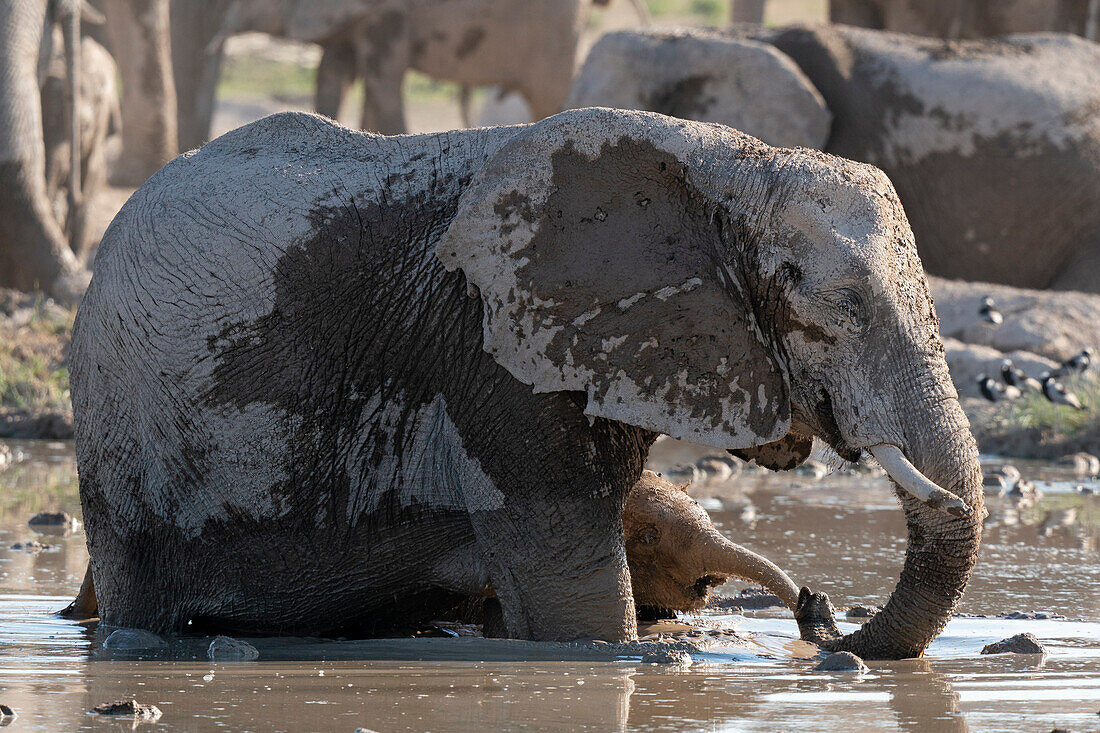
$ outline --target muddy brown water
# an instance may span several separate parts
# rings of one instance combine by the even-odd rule
[[[998,731],[1100,730],[1100,496],[1076,492],[1081,483],[1100,491],[1100,482],[1081,481],[1048,464],[1013,462],[1045,492],[1033,506],[1020,506],[1010,498],[991,499],[981,561],[959,612],[922,660],[874,663],[865,675],[814,673],[815,648],[800,642],[789,614],[779,608],[683,618],[691,627],[735,629],[743,641],[719,637],[685,669],[663,667],[587,649],[473,638],[431,638],[349,641],[310,639],[251,639],[262,655],[256,662],[212,663],[204,656],[208,638],[176,638],[158,654],[106,650],[101,644],[108,630],[68,622],[53,615],[77,591],[87,559],[83,533],[62,537],[35,534],[25,523],[38,510],[79,510],[70,443],[10,443],[25,459],[0,473],[0,700],[18,713],[10,730],[70,730],[128,728],[132,724],[87,714],[97,704],[131,696],[162,709],[160,722],[138,724],[142,729],[313,730],[652,730],[701,731],[867,730]],[[750,472],[726,481],[700,480],[691,487],[726,535],[775,560],[797,581],[828,592],[838,606],[882,603],[895,582],[904,551],[904,523],[887,481],[875,476],[833,474],[819,480],[807,476]],[[1045,657],[1014,655],[981,656],[981,646],[1027,630],[1050,650]],[[702,455],[692,447],[668,443],[657,447],[650,465],[662,471]],[[52,546],[35,554],[10,548],[31,539]],[[1066,618],[996,618],[1018,610]],[[734,595],[745,585],[735,581],[719,592]]]

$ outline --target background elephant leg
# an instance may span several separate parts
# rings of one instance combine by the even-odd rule
[[[731,22],[738,23],[754,23],[759,24],[763,23],[765,4],[765,0],[731,0]]]
[[[321,60],[318,66],[315,94],[315,108],[318,113],[337,120],[341,119],[341,114],[346,96],[355,79],[356,64],[355,46],[346,39],[341,38],[323,43]]]
[[[885,22],[882,4],[882,0],[830,0],[829,7],[829,18],[831,22],[862,27],[881,29],[885,27]]]
[[[360,66],[363,70],[364,94],[360,120],[361,129],[389,135],[402,134],[407,131],[404,113],[402,87],[407,65],[406,54],[391,46],[388,55],[378,54],[369,41],[362,41],[357,50]]]
[[[122,185],[138,185],[177,154],[177,122],[176,95],[169,44],[169,0],[102,0],[102,7],[108,18],[108,30],[122,85],[122,153],[113,178]]]
[[[224,55],[224,42],[210,45],[221,29],[232,0],[171,0],[170,9],[171,58],[178,101],[177,112],[179,147],[182,152],[199,147],[209,139],[217,85]]]

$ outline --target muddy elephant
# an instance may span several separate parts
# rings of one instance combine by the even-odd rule
[[[172,0],[173,49],[180,100],[180,134],[183,147],[195,147],[208,139],[215,90],[226,36],[246,31],[257,31],[320,44],[324,50],[318,70],[315,104],[318,112],[336,118],[351,84],[359,77],[364,81],[364,96],[360,119],[361,128],[391,134],[406,132],[401,86],[405,73],[412,68],[434,78],[469,85],[495,86],[522,94],[537,119],[559,111],[569,90],[575,68],[577,48],[590,4],[606,4],[610,0],[531,0],[520,4],[509,0],[325,0],[318,2],[287,0],[274,6],[266,0]]]
[[[833,119],[824,151],[878,166],[891,177],[915,232],[921,257],[930,273],[964,280],[1002,283],[1019,287],[1100,291],[1100,148],[1100,119],[1093,113],[1100,103],[1100,46],[1070,35],[1037,34],[982,41],[944,41],[838,26],[767,29],[741,27],[727,33],[727,42],[741,54],[760,53],[756,42],[765,41],[793,61],[820,93]],[[714,34],[678,34],[674,44],[663,34],[630,32],[619,34],[610,54],[594,48],[591,56],[611,70],[644,68],[656,58],[657,41],[663,43],[663,74],[621,79],[616,93],[605,98],[612,104],[630,95],[643,100],[640,108],[733,124],[742,119],[722,111],[753,107],[760,91],[737,81],[736,72],[712,73],[694,85],[695,96],[672,103],[654,91],[697,79],[703,66],[698,50],[716,46]],[[585,64],[575,84],[578,88],[609,72]],[[604,104],[599,95],[588,95],[585,104]],[[728,59],[737,55],[728,50],[709,57]]]
[[[1053,31],[1077,34],[1096,41],[1100,20],[1100,0],[829,0],[829,20],[834,23],[944,38],[985,38],[1013,33]],[[764,23],[765,0],[731,0],[731,21],[737,23]]]
[[[1100,4],[1097,0],[829,0],[829,15],[831,22],[926,36],[955,39],[983,38],[1023,32],[1050,32],[1073,33],[1095,41]]]
[[[622,31],[604,34],[588,53],[564,105],[568,109],[597,106],[658,111],[669,116],[726,124],[778,147],[825,147],[830,130],[831,114],[815,86],[789,57],[766,43],[751,41],[732,43],[724,34],[700,30]]]
[[[42,86],[46,83],[55,41],[54,27],[60,25],[64,36],[65,80],[64,104],[68,106],[71,180],[80,182],[80,144],[70,144],[78,138],[79,99],[81,65],[75,62],[79,51],[81,4],[75,0],[15,0],[0,4],[0,182],[0,285],[25,290],[40,289],[64,302],[76,302],[87,282],[87,275],[70,246],[70,233],[64,230],[55,213],[47,187],[46,146],[44,138]],[[83,220],[83,201],[79,187],[70,185],[67,195],[68,219],[73,225]]]
[[[818,435],[848,460],[870,451],[897,482],[911,538],[898,587],[882,612],[855,633],[830,643],[869,658],[918,656],[944,625],[963,593],[977,557],[983,503],[978,452],[949,377],[927,284],[901,204],[884,174],[869,166],[804,149],[775,149],[730,128],[629,111],[590,109],[561,113],[537,124],[389,138],[350,131],[318,116],[278,114],[238,129],[165,167],[128,201],[108,230],[74,328],[71,375],[80,488],[94,584],[105,623],[164,631],[198,627],[280,634],[351,630],[389,618],[428,618],[491,582],[500,600],[509,636],[528,639],[633,638],[636,625],[622,526],[623,500],[640,475],[649,447],[660,433],[726,449],[779,469],[799,464]]]

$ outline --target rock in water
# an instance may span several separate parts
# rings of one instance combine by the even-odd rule
[[[845,614],[847,618],[871,618],[882,610],[878,606],[855,605],[847,610]]]
[[[38,533],[57,535],[67,535],[78,530],[81,526],[81,522],[62,510],[61,512],[41,512],[32,517],[28,522],[28,526]]]
[[[167,642],[156,634],[140,629],[118,629],[110,634],[103,643],[103,648],[117,650],[143,650],[163,648],[167,646]]]
[[[812,671],[848,671],[860,673],[868,672],[869,668],[865,665],[862,659],[853,653],[846,651],[842,651],[831,654],[827,657],[818,665]]]
[[[681,667],[688,667],[692,664],[692,660],[689,654],[683,651],[674,649],[654,649],[643,654],[641,661],[645,664],[660,664]]]
[[[258,649],[248,643],[226,636],[217,636],[210,644],[207,651],[208,658],[214,661],[254,661],[260,657]]]
[[[142,704],[133,699],[115,701],[95,706],[91,712],[99,715],[120,716],[132,717],[139,720],[152,722],[158,720],[162,714],[159,708],[153,705]]]
[[[4,704],[0,704],[0,725],[8,725],[18,717],[15,711],[10,707]]]
[[[1021,633],[1003,640],[987,645],[982,649],[981,654],[1002,654],[1006,653],[1027,654],[1046,654],[1046,649],[1032,633]]]

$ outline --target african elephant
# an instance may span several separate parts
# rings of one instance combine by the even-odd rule
[[[1013,33],[1050,31],[1080,35],[1095,41],[1100,3],[1096,0],[829,0],[829,14],[831,22],[926,36],[956,39],[985,38]]]
[[[320,44],[324,51],[319,65],[315,104],[318,112],[336,118],[347,90],[357,77],[364,79],[364,96],[360,127],[388,134],[405,132],[401,85],[406,71],[412,68],[434,78],[470,85],[494,85],[521,93],[539,118],[559,111],[570,87],[575,68],[577,47],[590,3],[606,4],[609,0],[451,0],[283,0],[275,5],[267,0],[172,0],[173,55],[180,100],[180,141],[183,148],[196,147],[208,139],[214,96],[226,36],[246,31],[257,31]]]
[[[0,3],[0,112],[0,285],[25,290],[41,289],[63,302],[76,302],[87,282],[87,275],[70,246],[69,238],[55,215],[47,189],[46,154],[43,126],[42,88],[53,52],[55,23],[62,27],[65,47],[69,131],[70,141],[78,139],[74,106],[79,109],[80,65],[74,61],[80,42],[80,3],[76,0],[16,0]],[[74,224],[83,220],[80,187],[70,186],[68,200],[69,218]],[[80,182],[80,145],[70,145],[70,179]]]
[[[639,619],[663,617],[673,611],[697,611],[705,606],[711,589],[735,577],[755,582],[770,590],[793,612],[798,608],[799,588],[782,570],[769,560],[730,541],[714,527],[707,513],[686,491],[686,487],[676,486],[647,469],[627,495],[623,511],[624,542],[635,606]]]
[[[169,0],[93,0],[106,17],[106,32],[104,39],[120,71],[122,102],[122,150],[111,176],[118,185],[137,186],[178,153],[176,96],[169,39]]]
[[[875,165],[890,175],[916,234],[920,255],[929,272],[946,277],[1034,288],[1100,291],[1100,161],[1100,119],[1093,113],[1100,103],[1100,46],[1073,36],[1046,34],[1010,36],[998,40],[949,42],[841,26],[795,27],[774,30],[742,27],[729,31],[726,43],[743,55],[759,52],[756,42],[765,41],[795,62],[820,93],[833,119],[824,151]],[[692,105],[672,104],[656,91],[696,79],[704,65],[700,51],[716,47],[714,34],[680,35],[673,45],[661,34],[621,32],[608,53],[596,46],[590,54],[611,72],[585,64],[576,82],[577,88],[618,69],[643,68],[659,58],[663,75],[642,74],[620,81],[616,95],[585,97],[585,105],[613,104],[630,96],[643,100],[641,108],[734,125],[742,119],[722,111],[755,107],[759,90],[739,82],[736,72],[711,72]],[[728,49],[709,58],[736,59],[735,51]]]
[[[659,432],[730,450],[778,469],[804,460],[816,434],[849,460],[871,451],[897,482],[911,539],[898,587],[882,612],[855,633],[829,643],[870,658],[920,655],[958,603],[977,558],[983,505],[977,449],[950,380],[923,271],[899,200],[880,170],[805,149],[775,149],[732,129],[638,112],[588,109],[562,113],[535,124],[391,138],[354,132],[316,116],[287,112],[247,125],[164,167],[127,202],[107,232],[73,330],[71,378],[81,496],[96,594],[105,623],[162,631],[189,628],[298,633],[362,629],[393,619],[428,618],[492,583],[510,636],[530,639],[633,638],[636,623],[622,528],[623,501]]]

